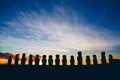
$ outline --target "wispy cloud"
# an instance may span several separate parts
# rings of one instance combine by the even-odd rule
[[[17,13],[20,15],[13,17],[14,18],[10,21],[5,22],[6,25],[10,27],[8,28],[3,28],[2,34],[3,33],[5,34],[0,36],[3,39],[0,39],[0,46],[7,50],[8,46],[10,49],[11,50],[21,52],[26,52],[31,53],[38,52],[36,53],[43,52],[53,52],[51,53],[58,52],[69,52],[72,50],[92,50],[99,49],[97,50],[108,49],[113,49],[114,46],[119,44],[119,41],[116,37],[119,35],[116,35],[108,30],[104,29],[104,28],[97,25],[92,24],[88,24],[87,22],[82,21],[82,19],[85,20],[82,17],[78,16],[76,12],[72,10],[67,10],[66,8],[62,7],[56,6],[50,14],[45,11],[44,10],[35,12],[35,11],[28,12],[20,11]]]

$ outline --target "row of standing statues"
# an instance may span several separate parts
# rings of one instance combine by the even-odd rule
[[[78,64],[78,66],[82,66],[83,56],[82,58],[82,54],[79,50],[77,58]],[[106,64],[106,59],[105,52],[101,52],[101,60],[102,64]],[[67,60],[66,55],[63,55],[62,58],[62,64],[63,66],[67,65]],[[47,65],[47,62],[46,55],[43,55],[42,58],[42,65],[45,66]],[[50,55],[49,56],[48,62],[49,66],[52,66],[53,64],[53,57],[54,56]],[[60,64],[60,56],[58,55],[56,55],[55,64],[57,66],[61,65]],[[22,54],[21,65],[25,65],[26,59],[26,54]],[[70,57],[70,65],[73,66],[74,66],[75,60],[73,55],[71,56]],[[39,65],[40,60],[39,55],[36,55],[35,60],[35,65]],[[87,55],[86,58],[86,65],[91,65],[90,62],[91,64],[90,56]],[[94,65],[97,65],[98,63],[97,56],[95,55],[93,55],[93,61]],[[30,55],[29,56],[29,65],[32,65],[33,59],[32,57],[34,56]],[[17,54],[15,57],[15,65],[18,65],[19,58]],[[12,63],[12,56],[9,56],[8,63],[8,65],[11,65]],[[109,55],[109,63],[112,63],[113,61],[113,56],[111,55]]]

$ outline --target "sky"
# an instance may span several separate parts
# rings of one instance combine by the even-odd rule
[[[77,53],[78,51],[82,51],[85,53],[99,53],[102,51],[106,51],[106,52],[114,54],[114,53],[119,54],[120,52],[120,23],[119,25],[120,19],[120,4],[119,6],[120,1],[118,0],[0,0],[0,52],[24,53],[31,54],[57,54],[62,54],[73,55]],[[120,54],[119,57],[120,59]]]

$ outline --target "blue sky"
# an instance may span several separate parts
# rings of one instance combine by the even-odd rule
[[[120,23],[119,25],[120,19],[120,4],[119,6],[120,1],[118,0],[18,0],[0,0],[0,51],[9,52],[13,52],[40,53],[68,53],[72,53],[76,52],[80,50],[95,50],[106,51],[114,53],[115,52],[119,53],[120,51]]]

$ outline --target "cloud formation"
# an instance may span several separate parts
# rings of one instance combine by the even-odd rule
[[[68,53],[75,50],[95,50],[112,49],[116,46],[114,45],[119,45],[119,41],[117,38],[118,35],[115,36],[115,34],[108,30],[101,27],[97,25],[87,23],[83,17],[80,18],[75,11],[66,9],[66,8],[58,6],[56,6],[52,11],[51,13],[48,13],[44,10],[36,11],[26,12],[19,10],[21,11],[17,12],[18,15],[14,17],[13,18],[12,20],[5,22],[5,25],[10,27],[1,27],[3,35],[0,35],[0,37],[3,39],[0,39],[0,44],[2,48],[2,50],[6,50],[16,52],[39,53],[45,53],[45,52],[49,53],[49,52],[53,53],[60,52],[64,52]]]

